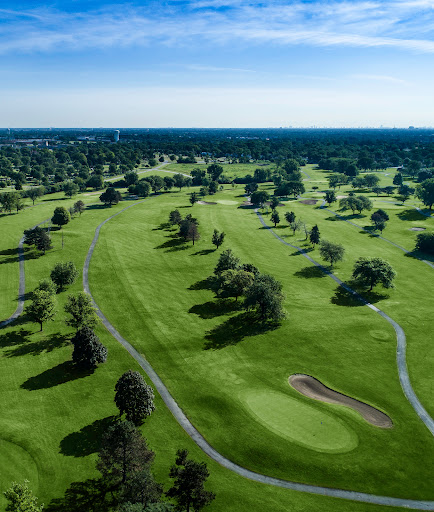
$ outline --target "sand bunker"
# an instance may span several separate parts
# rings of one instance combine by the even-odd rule
[[[382,428],[392,428],[393,423],[389,416],[375,408],[367,404],[337,392],[325,386],[318,380],[311,376],[302,374],[294,374],[289,377],[289,384],[300,393],[310,398],[328,403],[342,405],[349,407],[359,412],[365,420],[375,426]]]
[[[208,202],[199,200],[198,202],[197,200],[197,204],[206,205],[215,205],[218,203],[214,202]]]
[[[337,199],[341,199],[349,197],[346,195],[339,195],[338,194]]]
[[[412,231],[423,231],[427,228],[421,227],[411,227],[413,228],[408,228]]]
[[[312,205],[316,204],[319,201],[315,199],[308,199],[306,200],[300,200],[299,202],[303,204]]]

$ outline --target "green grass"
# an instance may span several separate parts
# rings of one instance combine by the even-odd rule
[[[136,348],[145,354],[193,422],[214,447],[231,459],[256,471],[304,482],[410,497],[432,497],[429,474],[432,438],[403,395],[396,373],[394,332],[390,325],[366,307],[352,307],[330,279],[320,278],[305,259],[273,238],[260,224],[252,210],[226,205],[188,207],[185,191],[158,198],[131,209],[104,226],[90,270],[90,284],[96,299],[109,319]],[[206,286],[206,279],[211,273],[219,254],[211,249],[210,238],[214,227],[227,233],[224,247],[231,247],[243,261],[254,263],[262,272],[271,273],[283,283],[289,317],[279,329],[266,331],[234,308],[231,302],[217,302]],[[295,445],[254,420],[241,396],[251,389],[282,393],[334,417],[356,432],[359,442],[357,449],[336,456]],[[313,402],[288,388],[287,377],[294,372],[312,374],[329,386],[383,410],[392,417],[395,427],[388,432],[369,425],[353,411]],[[170,230],[160,229],[169,211],[176,207],[184,213],[193,212],[201,222],[202,240],[194,246],[178,243]],[[299,204],[298,209],[309,222],[319,222],[326,213]],[[229,186],[225,191],[214,196],[212,200],[243,201]],[[363,254],[375,250],[377,239],[363,239]],[[347,240],[361,235],[349,225],[340,235]],[[390,301],[397,302],[405,289],[390,292]],[[338,276],[347,273],[346,267],[338,270]],[[405,319],[397,318],[406,329]],[[336,229],[330,221],[330,230]]]
[[[97,301],[119,330],[149,359],[191,420],[215,448],[246,467],[295,480],[406,497],[433,499],[429,471],[432,458],[432,440],[401,393],[395,367],[395,342],[393,330],[385,321],[366,308],[355,307],[337,293],[334,283],[312,271],[307,261],[263,231],[253,211],[226,204],[181,208],[182,214],[192,211],[201,220],[202,241],[184,250],[161,225],[171,208],[187,206],[188,190],[150,198],[105,224],[91,264],[90,284]],[[68,339],[72,331],[65,326],[62,311],[67,294],[81,289],[81,281],[58,296],[60,314],[40,332],[24,318],[0,333],[1,417],[1,492],[11,480],[29,478],[33,489],[47,505],[54,496],[60,498],[71,482],[93,477],[97,439],[108,418],[117,413],[113,403],[114,383],[126,369],[139,369],[129,355],[100,327],[97,332],[109,351],[109,360],[91,375],[78,375],[70,369],[71,348]],[[250,482],[220,467],[205,456],[186,435],[157,396],[157,409],[142,429],[156,455],[155,474],[168,488],[168,471],[177,448],[187,447],[196,459],[206,461],[211,472],[209,485],[218,495],[209,511],[268,510],[378,511],[384,508],[288,491]],[[243,260],[257,264],[261,271],[271,273],[284,283],[289,317],[280,328],[264,332],[229,303],[217,303],[203,280],[211,273],[219,254],[211,250],[210,236],[214,227],[228,234],[223,248],[231,247]],[[26,260],[27,292],[48,275],[55,262],[72,259],[81,269],[96,226],[105,218],[128,205],[124,202],[112,208],[92,208],[65,227],[65,249],[60,248],[60,231],[53,232],[54,250],[39,258]],[[310,373],[329,386],[382,409],[392,417],[396,427],[388,432],[369,425],[350,409],[310,401],[290,388],[286,378],[296,372]],[[300,407],[314,418],[326,418],[332,443],[334,432],[355,432],[359,445],[346,453],[325,453],[300,445],[317,433],[312,425],[295,444],[281,433]],[[58,200],[3,218],[3,250],[13,250],[24,229],[50,216],[56,206],[69,200]],[[333,235],[355,246],[351,258],[364,235],[345,223],[326,220],[327,212],[293,202],[292,206],[310,222],[317,222],[331,240]],[[388,292],[389,297],[380,299],[380,307],[390,302],[391,314],[408,332],[430,308],[420,299],[416,318],[404,302],[416,297],[414,285],[406,296],[404,286]],[[418,393],[429,399],[429,341],[409,338],[410,371]],[[11,275],[5,310],[13,310],[18,282],[18,266],[11,262],[0,265],[1,278]],[[274,416],[265,416],[263,403],[247,406],[246,397],[254,390],[274,399]],[[398,273],[410,280],[424,265],[406,257]],[[242,185],[214,196],[217,201],[242,203]],[[363,251],[373,250],[379,241],[365,234]],[[302,436],[301,423],[293,423],[290,434]],[[414,326],[416,336],[431,329],[428,324]],[[351,270],[347,261],[337,271],[343,275]],[[417,278],[417,285],[432,277],[429,273]],[[390,245],[390,254],[399,259],[400,253]],[[415,378],[421,367],[424,374],[419,381]],[[281,411],[283,400],[292,407]],[[404,232],[410,242],[413,232]],[[284,227],[278,234],[290,234]]]

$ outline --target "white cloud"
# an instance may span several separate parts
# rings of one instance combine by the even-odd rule
[[[183,4],[150,3],[148,7],[118,4],[96,11],[69,13],[45,9],[35,9],[26,11],[0,10],[3,22],[0,26],[0,53],[43,51],[54,51],[58,49],[81,49],[156,44],[180,45],[198,44],[198,39],[220,45],[234,42],[271,43],[282,45],[301,44],[319,46],[390,47],[419,52],[434,53],[434,16],[433,1],[428,0],[350,1],[339,1],[295,2],[291,4],[278,0],[257,4],[244,0],[226,2],[222,0],[194,0],[187,7]]]

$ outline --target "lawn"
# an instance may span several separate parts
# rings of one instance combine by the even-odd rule
[[[113,401],[114,385],[121,374],[128,369],[139,369],[126,351],[102,328],[98,328],[98,335],[109,350],[109,360],[91,375],[77,374],[70,365],[71,347],[68,341],[72,332],[64,323],[62,308],[68,294],[80,290],[82,286],[80,278],[77,283],[58,295],[58,314],[55,321],[46,325],[42,333],[38,333],[38,326],[30,323],[23,317],[0,333],[2,395],[0,399],[1,413],[0,491],[5,490],[13,480],[29,479],[33,490],[47,506],[53,498],[57,499],[57,510],[80,510],[74,495],[68,500],[63,494],[71,482],[81,482],[97,476],[94,466],[100,435],[109,420],[116,412]],[[348,502],[300,493],[258,484],[244,479],[224,469],[204,455],[186,435],[157,396],[157,410],[143,427],[143,432],[152,448],[156,451],[155,472],[158,479],[169,487],[168,469],[173,462],[176,449],[186,447],[195,459],[206,461],[211,473],[209,488],[216,491],[217,499],[208,510],[221,511],[247,509],[260,511],[265,507],[274,511],[300,511],[320,509],[327,512],[348,510]],[[27,292],[32,290],[39,280],[46,277],[56,261],[74,260],[78,268],[82,266],[96,226],[108,216],[124,207],[126,203],[110,208],[89,208],[81,217],[75,219],[65,227],[65,247],[60,250],[60,231],[53,231],[54,249],[44,256],[26,261]],[[31,209],[32,215],[27,217],[27,210],[11,217],[16,224],[8,224],[7,235],[11,241],[19,238],[22,229],[40,221],[49,216],[53,207],[51,202],[49,210],[42,205]],[[351,508],[356,511],[379,511],[381,507],[352,503]],[[146,211],[145,207],[164,198],[154,198],[137,207],[142,215]],[[4,509],[5,503],[0,494],[0,509]]]
[[[218,205],[188,207],[186,192],[167,194],[129,210],[105,225],[90,268],[90,286],[96,300],[108,318],[133,345],[147,357],[194,424],[215,448],[232,460],[258,472],[298,481],[405,497],[433,498],[429,477],[432,457],[432,438],[403,395],[396,372],[394,332],[390,325],[367,308],[353,306],[330,279],[320,277],[303,258],[274,239],[261,226],[253,210],[223,203],[231,201],[242,204],[243,196],[229,187],[212,198]],[[263,272],[272,274],[282,282],[287,296],[286,307],[289,317],[280,328],[266,331],[242,312],[230,301],[216,301],[205,280],[211,273],[218,256],[209,243],[213,228],[226,231],[225,249],[229,247],[244,261],[254,263]],[[271,428],[264,425],[246,402],[246,393],[253,389],[265,393],[283,394],[336,419],[336,424],[344,424],[351,437],[357,436],[357,448],[335,454],[294,443],[281,434],[281,419]],[[392,430],[384,431],[366,424],[357,413],[340,407],[317,403],[299,395],[288,386],[287,379],[293,373],[310,373],[332,388],[373,405],[391,416],[395,426]],[[184,214],[191,212],[200,219],[202,240],[195,245],[179,243],[171,231],[163,228],[169,212],[176,207]],[[378,294],[380,304],[399,303],[415,296],[415,289],[401,286],[387,295]],[[318,222],[328,213],[300,204],[299,209],[310,223]],[[357,230],[343,223],[338,237],[361,242]],[[365,238],[359,252],[369,254],[376,250],[378,239]],[[337,273],[347,278],[352,254]],[[410,273],[421,263],[405,257]],[[387,249],[396,260],[403,256],[391,247]],[[406,330],[408,316],[396,318]],[[329,222],[330,233],[336,229],[336,222]],[[409,344],[413,346],[413,333],[409,333]],[[419,371],[414,360],[412,374]]]

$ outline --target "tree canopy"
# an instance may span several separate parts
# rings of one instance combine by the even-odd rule
[[[319,247],[321,257],[326,261],[330,263],[331,267],[337,262],[342,260],[344,256],[345,251],[343,246],[339,244],[330,242],[325,240],[322,240]]]
[[[32,295],[32,301],[26,308],[25,312],[34,322],[39,323],[41,332],[42,331],[44,322],[49,321],[53,321],[56,313],[56,297],[47,291],[40,289],[36,289]]]
[[[71,341],[74,347],[72,357],[72,361],[79,367],[85,369],[92,369],[96,368],[98,364],[106,362],[107,356],[107,349],[100,341],[98,337],[91,328],[85,325],[78,329]]]
[[[64,307],[65,312],[71,316],[65,320],[66,324],[76,329],[80,329],[85,326],[91,328],[95,327],[98,321],[95,308],[94,307],[90,295],[84,292],[80,292],[68,296],[67,301]]]
[[[155,410],[153,390],[151,386],[147,385],[144,379],[140,373],[136,371],[128,370],[118,380],[115,387],[115,402],[122,416],[125,412],[127,420],[139,424]]]
[[[396,273],[388,262],[380,258],[359,258],[355,263],[352,275],[353,278],[363,284],[370,287],[369,290],[372,290],[375,285],[381,283],[384,288],[389,288],[393,287],[393,280],[396,276]]]
[[[282,292],[282,284],[273,277],[273,276],[265,274],[259,274],[255,279],[251,286],[245,291],[245,300],[244,304],[247,309],[254,309],[259,312],[261,320],[267,320],[278,321],[286,317],[283,307],[285,296]]]

